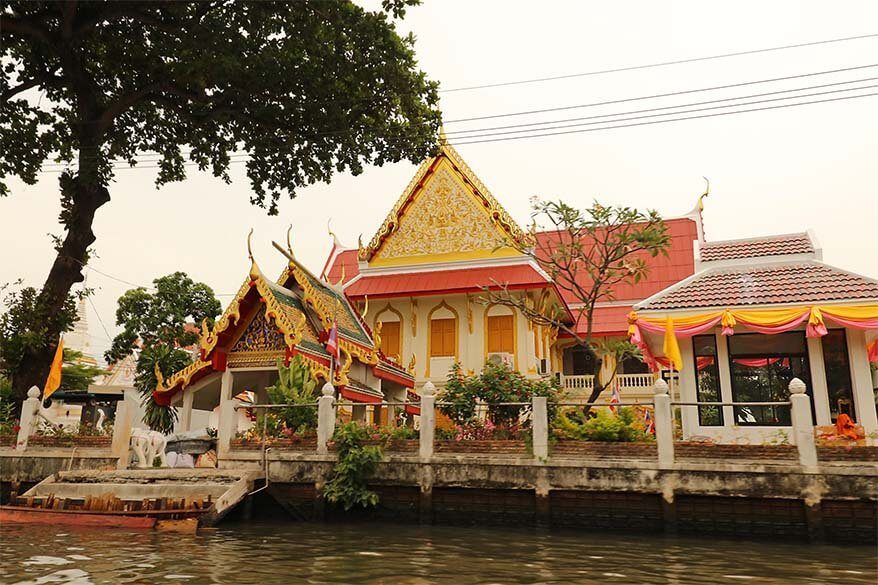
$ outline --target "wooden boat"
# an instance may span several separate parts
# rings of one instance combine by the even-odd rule
[[[199,500],[168,498],[146,499],[140,501],[122,500],[110,494],[96,497],[86,497],[83,501],[66,498],[55,498],[53,494],[46,497],[13,497],[9,505],[0,506],[0,524],[13,523],[43,524],[153,529],[181,532],[193,532],[197,529],[199,517],[213,507],[210,498]]]

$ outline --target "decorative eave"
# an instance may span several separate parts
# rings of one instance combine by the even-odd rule
[[[440,145],[439,154],[422,162],[415,174],[368,245],[360,248],[358,255],[359,260],[368,262],[380,248],[388,236],[398,229],[401,216],[425,180],[443,157],[447,159],[466,185],[470,187],[490,215],[492,221],[502,229],[515,241],[524,241],[528,236],[516,223],[452,146],[443,140]]]

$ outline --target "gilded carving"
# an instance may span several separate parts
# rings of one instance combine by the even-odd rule
[[[480,251],[493,251],[501,241],[501,237],[491,219],[467,191],[448,166],[443,165],[428,181],[424,189],[400,218],[397,229],[392,237],[387,239],[375,257],[388,259],[424,255],[431,255]]]
[[[413,297],[411,300],[411,326],[412,336],[415,337],[417,336],[417,300]]]
[[[472,306],[472,302],[471,295],[467,293],[466,298],[466,307],[467,313],[468,331],[471,336],[474,332],[474,320]]]

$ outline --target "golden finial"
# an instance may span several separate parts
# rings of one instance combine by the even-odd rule
[[[252,252],[251,241],[252,236],[254,232],[254,228],[251,228],[248,234],[247,239],[247,244],[248,256],[252,263],[255,263],[254,257]]]
[[[368,295],[365,295],[365,304],[361,317],[365,320],[366,316],[368,313],[369,308],[369,304]]]
[[[163,389],[164,385],[164,379],[158,362],[154,362],[154,372],[157,382],[157,389]]]
[[[291,257],[294,257],[293,248],[292,250],[291,241],[291,237],[292,223],[288,228],[286,236],[287,242],[287,249]]]
[[[439,130],[439,143],[442,147],[443,146],[448,143],[447,142],[447,137],[444,128],[444,124],[441,124]]]
[[[364,248],[363,243],[363,239],[362,233],[358,235],[358,248],[359,250],[363,250]]]
[[[339,280],[336,284],[337,287],[342,286],[344,282],[346,277],[345,270],[345,266],[346,265],[342,264],[341,272],[341,276]]]
[[[703,199],[709,195],[710,191],[710,182],[707,177],[703,177],[706,183],[705,192],[699,197],[698,202],[698,207],[699,211],[703,211],[704,208]]]
[[[416,356],[413,352],[407,369],[407,371],[412,375],[416,374],[415,373],[415,369],[417,361]]]

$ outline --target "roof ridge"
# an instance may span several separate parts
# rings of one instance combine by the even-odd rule
[[[809,234],[807,230],[800,232],[794,232],[782,234],[775,234],[734,239],[711,241],[705,241],[701,243],[701,248],[715,246],[763,241],[774,238],[784,238],[803,237],[808,239],[809,243],[814,247]]]

